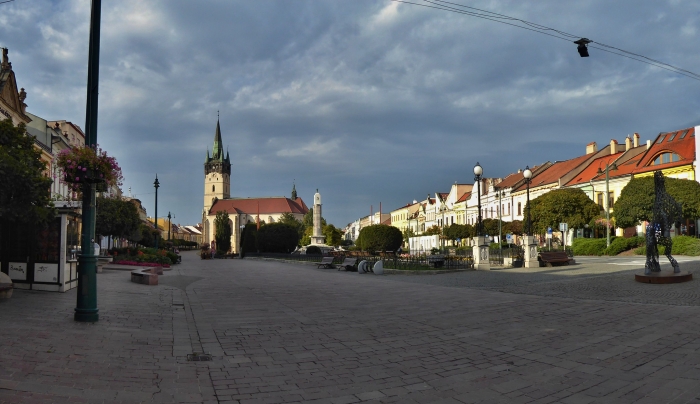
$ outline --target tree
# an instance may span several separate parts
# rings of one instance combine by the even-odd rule
[[[400,230],[397,228],[392,226],[381,224],[377,224],[362,228],[355,244],[365,251],[396,251],[401,245],[403,241],[403,237]]]
[[[482,235],[489,235],[491,238],[499,234],[499,220],[497,219],[488,218],[482,220]],[[502,231],[502,226],[501,229]]]
[[[257,239],[257,224],[248,222],[245,226],[242,232],[241,237],[241,250],[240,254],[242,259],[248,252],[258,252]]]
[[[159,234],[158,230],[153,228],[148,225],[142,223],[139,227],[138,233],[139,233],[138,239],[132,239],[131,241],[137,242],[146,247],[155,247],[155,239]]]
[[[231,239],[232,231],[228,211],[218,211],[214,220],[215,232],[216,250],[217,254],[227,254],[231,248]]]
[[[442,235],[442,230],[439,225],[434,225],[424,231],[424,235]]]
[[[294,250],[298,244],[299,238],[296,226],[278,222],[279,223],[272,223],[261,227],[257,234],[258,245],[261,252],[280,253],[288,253]]]
[[[519,220],[513,220],[515,221],[508,222],[504,222],[503,225],[502,230],[503,234],[507,234],[510,233],[516,235],[520,235],[524,234],[523,227],[523,222]]]
[[[328,224],[323,227],[322,233],[325,237],[325,244],[332,246],[339,246],[341,242],[343,234],[341,230],[336,228],[333,224]]]
[[[313,234],[313,227],[307,227],[303,229],[305,230],[304,231],[300,240],[300,245],[305,246],[310,245],[311,243],[311,237]]]
[[[103,236],[110,236],[122,238],[127,238],[139,228],[140,220],[136,206],[130,202],[115,198],[98,197],[96,200],[96,234]]]
[[[600,214],[600,207],[591,200],[581,189],[573,188],[564,188],[550,191],[530,201],[530,214],[532,222],[532,232],[535,234],[542,234],[546,233],[548,227],[558,228],[559,223],[568,223],[568,227],[572,229],[578,228],[582,228]]]
[[[444,237],[449,240],[455,241],[458,239],[467,239],[473,237],[475,234],[475,228],[468,224],[452,224],[444,229]]]
[[[415,235],[414,231],[410,228],[406,228],[402,233],[404,245],[409,245],[409,240],[410,238],[415,236]]]
[[[616,225],[622,228],[635,226],[642,221],[651,221],[655,196],[654,179],[651,177],[634,178],[624,187],[614,205],[613,215]],[[681,179],[665,178],[666,192],[682,205],[684,219],[694,219],[700,217],[700,184],[696,181]]]
[[[0,222],[11,223],[44,224],[54,217],[55,213],[50,196],[50,187],[53,181],[43,174],[46,169],[45,163],[41,161],[41,152],[34,147],[34,138],[27,135],[24,123],[15,127],[10,118],[0,121]]]
[[[301,225],[299,231],[300,236],[302,239],[301,245],[306,245],[310,244],[310,237],[307,244],[304,244],[305,236],[309,230],[309,229],[313,229],[313,208],[310,208],[308,212],[304,216],[301,222]],[[326,221],[322,216],[321,221],[321,226],[322,230],[327,223]],[[313,233],[308,233],[309,237]]]

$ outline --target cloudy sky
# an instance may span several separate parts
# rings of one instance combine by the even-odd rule
[[[590,141],[605,144],[638,131],[644,141],[661,132],[700,124],[700,81],[592,48],[590,58],[580,58],[572,42],[466,15],[383,0],[103,0],[98,143],[121,163],[125,177],[124,192],[132,191],[153,215],[155,174],[160,178],[159,215],[172,211],[179,224],[199,223],[203,200],[203,165],[207,148],[211,149],[219,110],[222,136],[232,158],[232,196],[289,196],[294,180],[300,196],[309,204],[317,187],[322,192],[324,218],[340,227],[383,206],[384,212],[436,192],[447,192],[453,182],[472,183],[474,163],[480,162],[487,177],[502,177],[523,167],[580,156]],[[0,5],[0,46],[7,48],[20,87],[26,88],[28,111],[46,119],[66,119],[84,127],[90,7],[90,0],[16,0]],[[696,0],[470,0],[452,0],[551,27],[700,73],[700,3]]]

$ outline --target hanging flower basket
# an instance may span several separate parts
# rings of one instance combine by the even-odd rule
[[[120,186],[123,179],[121,169],[118,165],[114,157],[110,157],[103,151],[98,146],[92,147],[85,146],[62,150],[57,157],[56,164],[64,173],[63,179],[73,191],[79,191],[83,184],[87,184],[94,183],[98,184],[98,191],[103,192],[110,186]]]

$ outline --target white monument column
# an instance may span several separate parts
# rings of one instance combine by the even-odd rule
[[[322,216],[321,201],[321,196],[318,190],[314,196],[313,215],[313,232],[311,238],[311,245],[324,245],[325,241],[325,237],[322,233],[322,225],[321,220]]]
[[[533,236],[524,236],[523,239],[524,261],[524,267],[529,268],[539,267],[538,255],[536,238]]]

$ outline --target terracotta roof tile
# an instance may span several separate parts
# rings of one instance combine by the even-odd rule
[[[665,133],[659,134],[650,147],[640,158],[633,173],[639,173],[692,164],[695,159],[696,150],[695,149],[695,131],[693,127]],[[656,165],[650,165],[657,156],[667,152],[674,153],[681,157],[679,161]]]
[[[261,198],[237,198],[217,200],[208,213],[212,215],[224,210],[230,213],[234,213],[257,214],[258,212],[262,215],[267,215],[275,213],[293,213],[306,214],[309,210],[301,198],[294,200],[284,197],[265,197]]]
[[[591,155],[583,155],[572,159],[564,161],[556,162],[539,173],[535,173],[535,169],[531,169],[533,172],[533,176],[530,185],[530,189],[537,187],[543,186],[556,183],[565,175],[591,157]],[[516,190],[522,190],[526,188],[525,184],[521,184]]]

